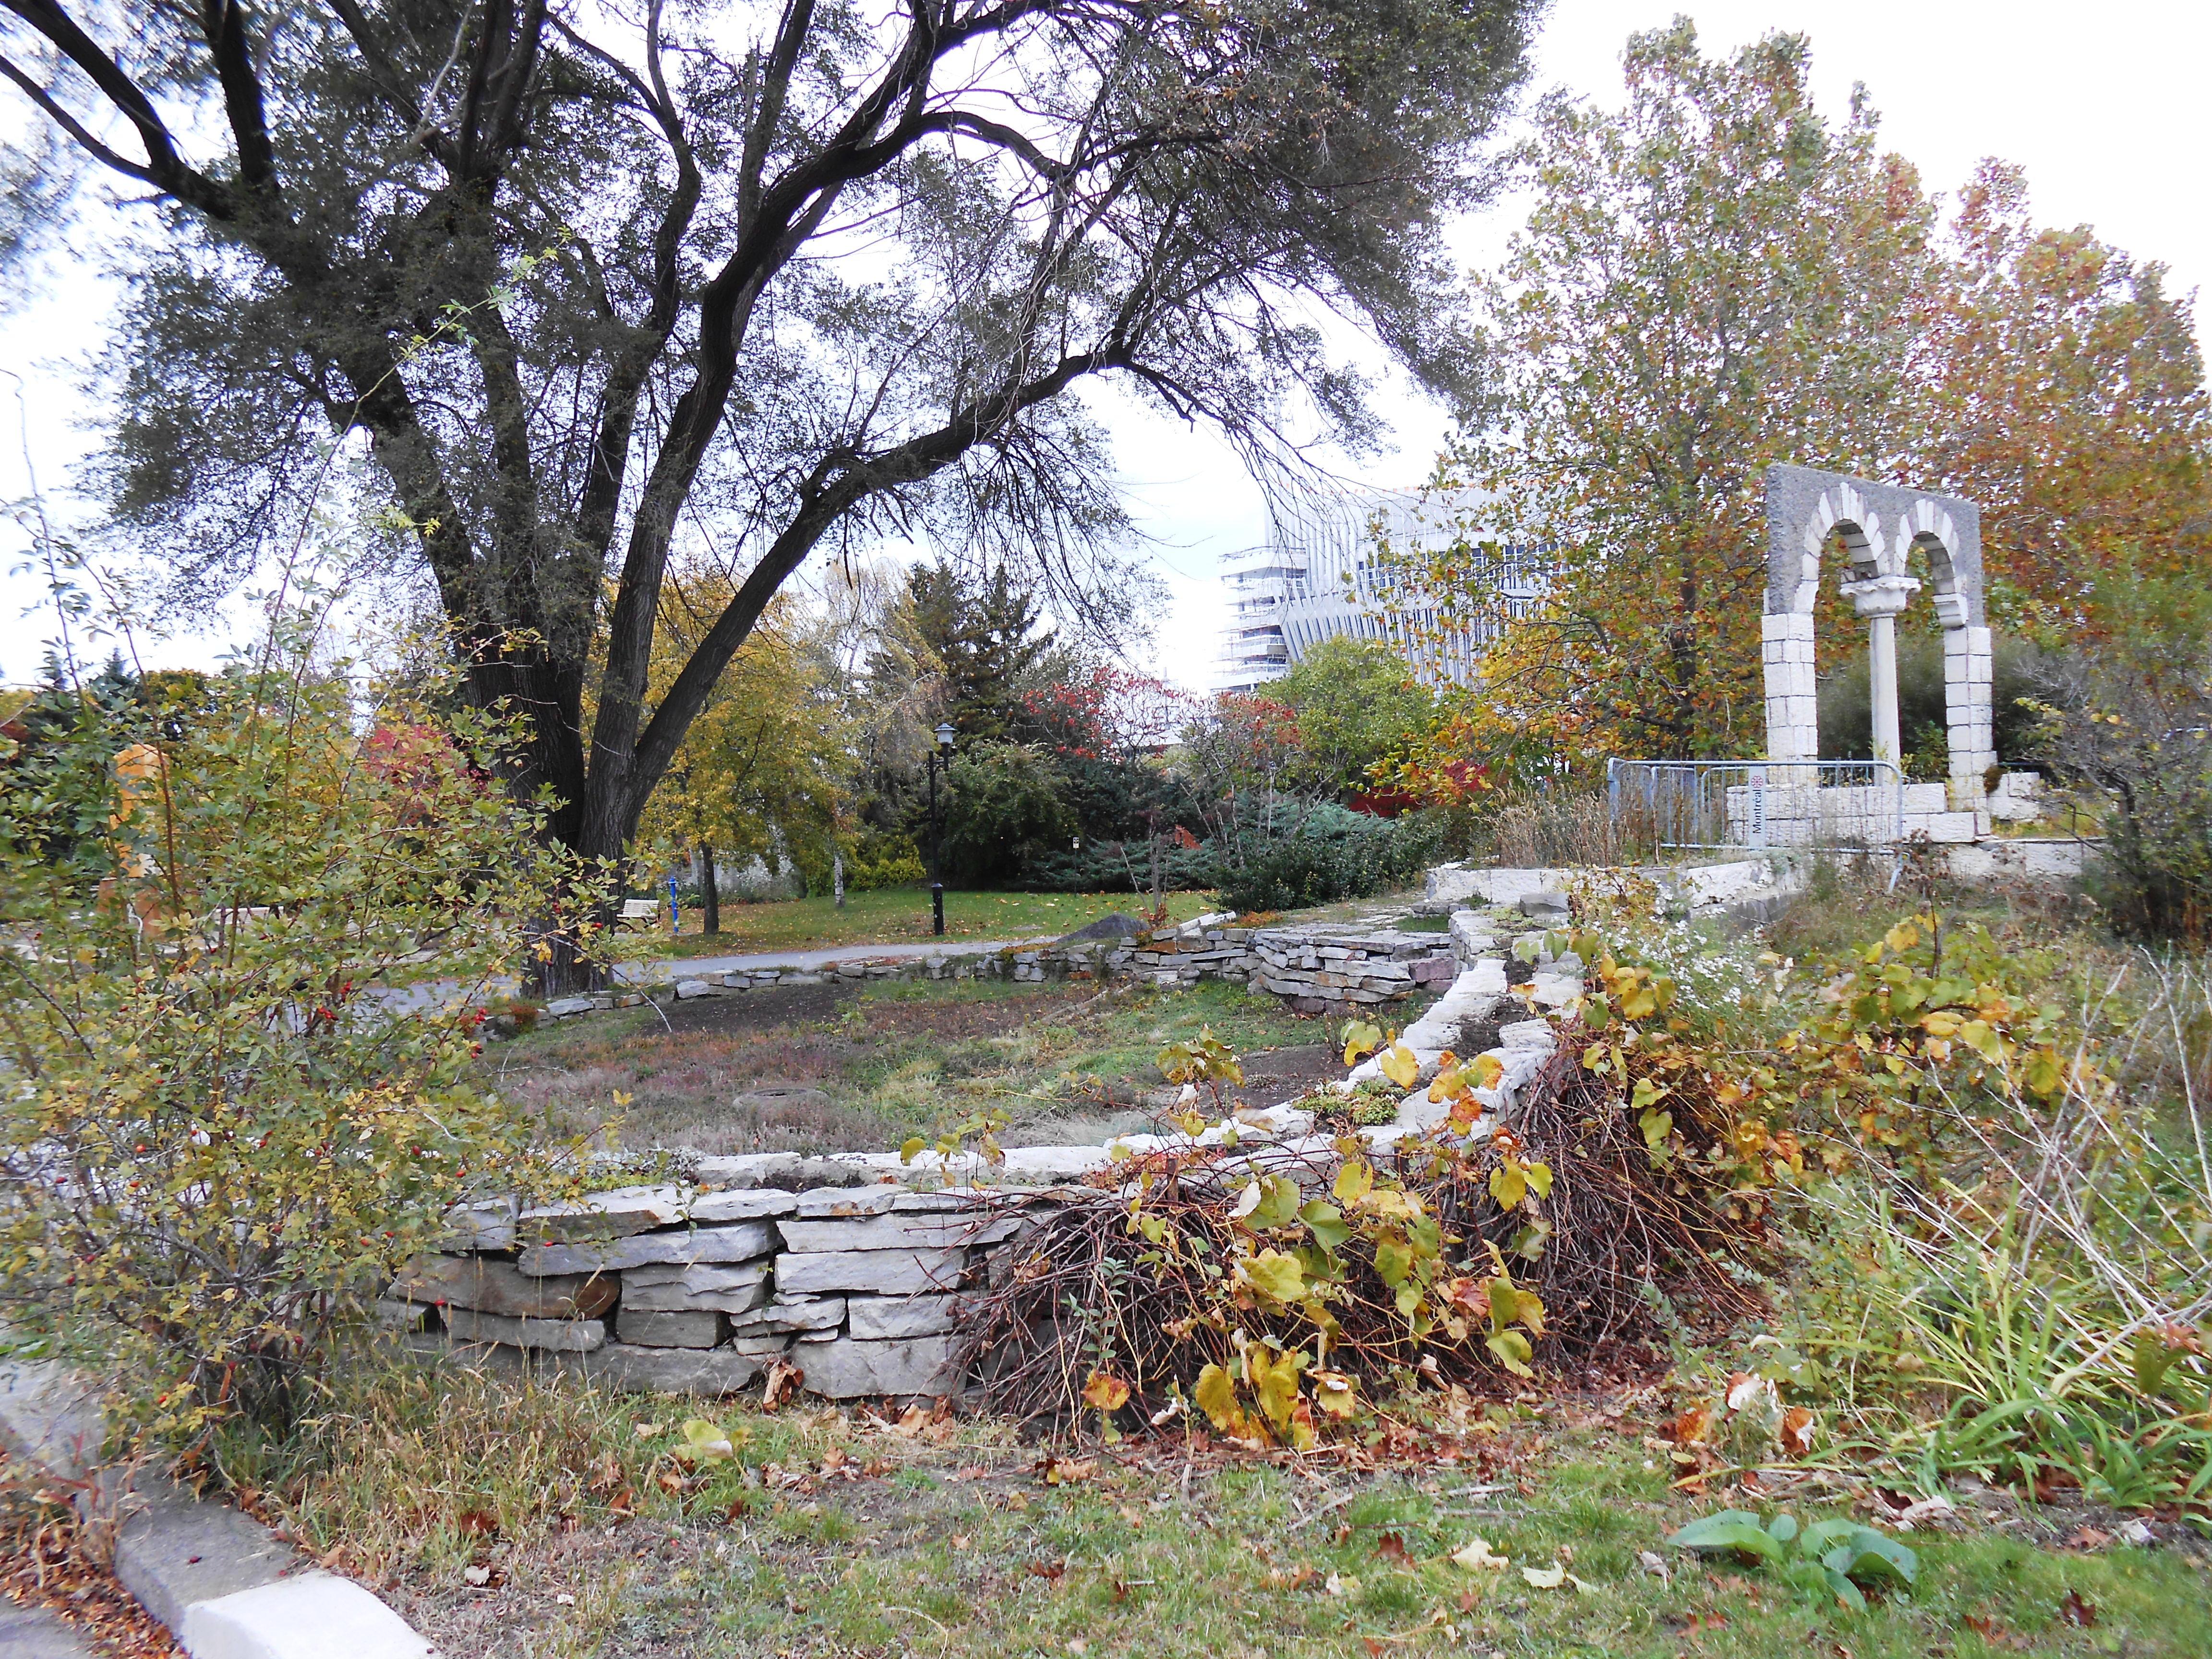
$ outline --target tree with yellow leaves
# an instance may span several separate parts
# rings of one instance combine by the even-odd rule
[[[852,721],[825,640],[795,597],[784,593],[771,602],[758,627],[734,654],[641,815],[638,840],[678,854],[697,853],[702,877],[704,932],[719,932],[719,868],[723,860],[789,858],[801,866],[827,866],[833,855],[854,761],[848,738]],[[657,696],[698,648],[700,636],[730,601],[728,578],[717,570],[684,572],[665,587],[656,627],[652,691]]]

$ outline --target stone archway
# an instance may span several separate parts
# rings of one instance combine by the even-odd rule
[[[1917,546],[1926,557],[1934,605],[1943,631],[1951,811],[1980,812],[1984,807],[1984,773],[1996,760],[1992,735],[1991,635],[1984,614],[1978,507],[1960,498],[1777,462],[1765,472],[1769,577],[1762,630],[1769,760],[1777,762],[1820,760],[1813,615],[1824,550],[1839,532],[1850,555],[1851,574],[1840,587],[1869,625],[1874,709],[1873,755],[1900,764],[1894,621],[1923,583],[1907,572],[1908,554]]]

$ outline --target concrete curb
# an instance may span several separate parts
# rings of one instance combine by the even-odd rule
[[[12,1449],[77,1488],[80,1510],[118,1514],[113,1565],[117,1580],[174,1635],[191,1659],[437,1659],[430,1644],[378,1597],[351,1580],[309,1566],[269,1528],[221,1503],[200,1499],[166,1478],[96,1466],[103,1433],[97,1389],[58,1362],[19,1358],[0,1363],[0,1435]],[[0,1626],[0,1659],[14,1652],[66,1656],[70,1649],[40,1645],[44,1632]]]

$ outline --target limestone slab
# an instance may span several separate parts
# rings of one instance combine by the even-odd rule
[[[898,1249],[821,1253],[787,1252],[776,1260],[775,1280],[778,1290],[784,1294],[850,1291],[897,1295],[949,1291],[957,1288],[965,1266],[965,1252],[959,1249]]]
[[[854,1296],[848,1304],[848,1329],[852,1339],[872,1340],[902,1340],[946,1334],[955,1328],[957,1309],[962,1298],[952,1296]]]
[[[693,1166],[701,1185],[714,1188],[738,1188],[757,1187],[797,1170],[804,1160],[795,1152],[703,1157]]]
[[[617,1339],[623,1343],[641,1346],[709,1349],[718,1345],[725,1336],[724,1316],[714,1310],[655,1311],[637,1310],[627,1304],[618,1310],[615,1321]]]
[[[796,1206],[796,1194],[771,1188],[741,1188],[699,1194],[690,1201],[690,1218],[696,1224],[770,1219],[791,1214]]]
[[[742,1315],[761,1306],[769,1297],[769,1258],[731,1267],[702,1265],[681,1268],[640,1269],[623,1275],[622,1306],[634,1311],[672,1311],[712,1310]]]
[[[447,1331],[457,1340],[503,1344],[517,1347],[556,1352],[581,1352],[598,1348],[605,1341],[605,1326],[600,1320],[554,1320],[509,1317],[452,1307],[446,1311]]]
[[[729,1224],[680,1229],[600,1242],[544,1245],[522,1250],[516,1265],[526,1274],[547,1274],[617,1271],[652,1266],[740,1261],[774,1252],[779,1243],[772,1224],[764,1220]]]
[[[786,1301],[781,1298],[732,1318],[732,1330],[740,1336],[813,1330],[836,1330],[843,1326],[848,1301],[842,1297],[823,1297]]]
[[[535,1243],[570,1240],[612,1238],[675,1224],[685,1219],[683,1190],[672,1185],[640,1185],[594,1193],[577,1203],[537,1206],[521,1212],[519,1237]]]
[[[584,1358],[578,1369],[583,1375],[612,1387],[629,1391],[713,1395],[736,1393],[757,1379],[764,1365],[761,1358],[726,1346],[710,1350],[653,1347],[614,1342]]]
[[[801,1219],[846,1218],[884,1214],[895,1209],[957,1209],[972,1201],[960,1197],[915,1193],[893,1182],[878,1182],[866,1186],[819,1188],[798,1194],[793,1213]]]
[[[611,1276],[576,1274],[536,1276],[523,1273],[510,1262],[486,1256],[434,1255],[416,1258],[392,1285],[388,1297],[404,1302],[465,1308],[507,1316],[551,1319],[597,1318],[613,1304],[618,1284]]]
[[[963,1244],[1000,1243],[1021,1224],[1018,1214],[999,1214],[994,1206],[978,1206],[969,1212],[891,1211],[880,1215],[841,1219],[811,1220],[787,1217],[777,1224],[787,1250],[808,1253],[948,1248]]]
[[[957,1392],[962,1383],[956,1338],[942,1335],[902,1340],[872,1341],[847,1338],[807,1346],[799,1351],[805,1375],[803,1386],[809,1391],[834,1400],[876,1395],[945,1395]]]

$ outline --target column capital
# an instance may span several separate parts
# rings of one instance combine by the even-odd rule
[[[1858,615],[1863,618],[1894,617],[1904,610],[1910,597],[1922,587],[1919,580],[1905,574],[1886,573],[1842,583],[1838,591],[1853,601]]]

